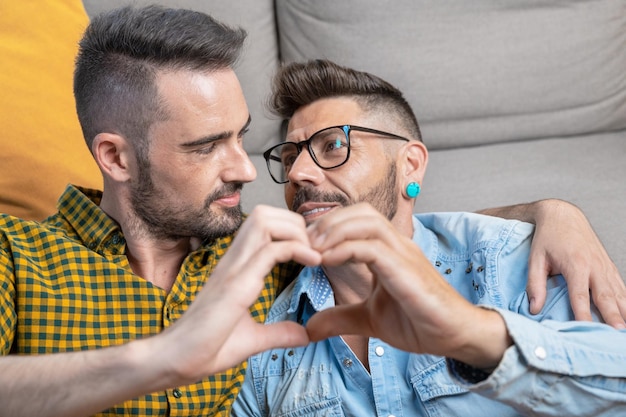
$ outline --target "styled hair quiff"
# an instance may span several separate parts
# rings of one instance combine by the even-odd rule
[[[74,93],[78,116],[87,145],[91,148],[94,137],[101,132],[115,133],[124,136],[136,150],[140,159],[146,158],[149,145],[147,138],[148,131],[153,122],[168,118],[167,110],[159,98],[155,81],[158,71],[165,70],[215,71],[235,66],[247,34],[242,28],[233,29],[200,12],[182,9],[171,9],[153,5],[140,8],[129,6],[113,10],[97,16],[90,22],[80,42],[74,73]]]
[[[305,62],[296,62],[287,64],[279,68],[273,79],[271,95],[268,104],[269,109],[284,120],[289,120],[298,109],[321,99],[337,97],[347,97],[352,98],[366,111],[373,114],[379,113],[389,116],[410,134],[411,138],[422,141],[422,139],[418,121],[411,107],[404,97],[401,91],[386,81],[372,74],[341,66],[331,61],[319,59]]]

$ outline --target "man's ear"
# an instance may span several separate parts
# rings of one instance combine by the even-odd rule
[[[92,152],[98,165],[104,175],[117,182],[127,182],[132,176],[130,163],[133,159],[134,152],[132,148],[125,138],[119,135],[110,133],[100,133],[94,139],[92,145]]]
[[[416,182],[421,184],[425,175],[428,162],[428,151],[425,145],[421,141],[413,140],[406,143],[405,146],[403,156],[400,162],[399,172],[403,177],[405,182]]]

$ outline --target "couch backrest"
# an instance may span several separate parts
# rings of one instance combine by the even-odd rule
[[[421,122],[425,141],[433,149],[560,136],[570,136],[626,128],[626,28],[626,1],[622,0],[436,0],[276,0],[282,58],[286,61],[322,57],[379,75],[403,90]]]
[[[626,17],[626,0],[472,0],[229,0],[182,0],[176,1],[156,0],[160,3],[204,11],[226,22],[244,27],[249,33],[248,46],[237,72],[240,77],[254,121],[246,148],[255,155],[279,139],[279,121],[268,115],[264,107],[269,88],[269,81],[280,59],[285,62],[323,57],[382,76],[403,90],[416,112],[429,149],[437,149],[563,136],[572,136],[626,128]],[[129,2],[125,0],[83,0],[89,15]],[[134,4],[148,4],[149,0],[134,0]]]

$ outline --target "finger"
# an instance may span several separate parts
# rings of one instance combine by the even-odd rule
[[[626,323],[626,295],[620,295],[618,299],[618,304],[620,311],[621,316]],[[618,327],[618,328],[622,329],[625,327],[619,326]]]
[[[530,312],[533,314],[539,314],[541,311],[545,303],[547,291],[547,281],[549,273],[549,267],[545,256],[534,253],[531,253],[528,264],[528,280],[526,288],[530,302]]]
[[[313,315],[308,321],[306,327],[310,340],[313,342],[341,335],[355,335],[372,336],[372,330],[367,319],[367,313],[362,302],[361,304],[343,305],[324,310]]]
[[[285,321],[266,325],[259,324],[262,328],[256,339],[258,343],[255,347],[256,352],[251,352],[250,355],[271,349],[304,346],[310,342],[309,336],[307,330],[301,325],[295,322]]]
[[[560,272],[564,277],[566,281],[569,294],[570,304],[576,320],[585,321],[592,321],[591,306],[591,302],[590,289],[592,284],[591,277],[592,272],[589,267],[590,263],[581,261],[577,268],[566,267],[561,269]]]
[[[623,285],[616,289],[603,287],[595,283],[598,281],[593,279],[591,292],[594,303],[597,307],[599,312],[606,323],[618,329],[622,329],[626,328],[626,323],[624,319],[624,312],[626,312],[626,305]]]
[[[321,253],[322,264],[328,266],[336,266],[348,263],[363,263],[379,278],[379,282],[390,291],[400,296],[405,293],[405,286],[419,286],[419,277],[414,270],[418,268],[419,258],[417,246],[413,245],[411,253],[415,256],[403,256],[402,250],[396,250],[377,240],[368,240],[352,240],[343,242]],[[392,288],[400,286],[396,291]]]
[[[439,273],[416,245],[408,238],[400,237],[395,247],[390,247],[384,242],[376,240],[359,240],[344,242],[322,253],[322,264],[329,266],[341,265],[348,262],[365,263],[376,278],[378,284],[403,308],[411,306],[420,309],[435,309],[443,307],[446,311],[450,311],[446,306],[452,298],[462,298]]]
[[[591,300],[588,280],[583,276],[577,277],[572,275],[568,283],[568,289],[571,306],[576,320],[583,321],[592,321],[591,310]],[[579,281],[584,280],[584,283]]]
[[[236,247],[239,255],[245,257],[249,254],[255,252],[257,248],[266,244],[271,241],[282,240],[292,240],[304,243],[309,244],[309,240],[304,219],[298,214],[282,209],[266,206],[257,206],[246,220],[238,231],[233,242],[232,247]]]
[[[594,302],[604,322],[616,328],[621,329],[625,328],[626,323],[624,321],[619,307],[613,294],[610,293],[603,292],[599,294],[592,293]],[[578,316],[575,318],[579,319]]]
[[[376,240],[365,239],[361,240],[354,240],[344,241],[336,245],[321,252],[322,259],[322,263],[327,266],[338,266],[350,262],[358,262],[368,264],[378,263],[380,268],[387,263],[394,264],[393,258],[395,254],[393,253],[389,254],[388,248]]]
[[[626,283],[625,283],[616,267],[614,267],[611,274],[612,278],[617,284],[618,288],[614,291],[617,301],[618,306],[622,319],[626,321]]]
[[[221,341],[219,349],[211,355],[212,366],[211,373],[219,372],[236,365],[253,355],[271,349],[304,346],[309,343],[309,337],[305,328],[297,323],[287,321],[268,325],[254,323],[251,327],[245,326],[238,332],[235,325],[227,329],[222,330],[221,333],[226,339]],[[248,316],[245,320],[252,320]],[[221,334],[218,329],[217,335]]]
[[[368,204],[358,204],[356,205],[347,207],[336,210],[323,217],[315,223],[308,229],[310,242],[313,247],[319,251],[323,251],[337,244],[346,240],[357,239],[374,239],[387,240],[392,238],[399,233],[384,216],[374,209]]]
[[[306,231],[306,225],[302,216],[284,209],[260,205],[255,208],[236,233],[235,242],[241,241],[239,237],[246,236],[253,237],[252,241],[254,248],[254,243],[261,245],[270,240],[297,240],[303,242],[308,242],[308,235]],[[243,249],[251,245],[248,242]]]
[[[300,242],[286,241],[268,243],[254,253],[246,262],[235,267],[228,262],[224,262],[227,256],[234,257],[238,253],[230,251],[221,259],[205,286],[217,286],[221,288],[213,290],[219,300],[226,300],[230,303],[234,300],[241,300],[246,308],[255,300],[262,287],[264,279],[271,270],[275,264],[293,260],[298,263],[311,266],[320,264],[322,259],[320,254],[307,245]],[[206,294],[209,291],[201,291]]]
[[[250,319],[249,307],[256,301],[263,287],[267,275],[276,263],[283,262],[293,259],[303,264],[318,264],[321,259],[321,255],[308,246],[297,242],[274,242],[260,249],[242,268],[232,269],[222,259],[183,316],[177,321],[177,325],[173,331],[177,334],[177,329],[194,329],[194,332],[204,326],[210,326],[215,342],[219,344],[223,342],[220,338],[228,338],[237,324]]]
[[[351,262],[367,264],[375,273],[389,277],[400,276],[404,273],[409,273],[414,280],[413,276],[425,268],[431,270],[432,266],[419,247],[407,238],[401,237],[391,245],[386,242],[373,238],[346,240],[321,252],[322,263],[327,266],[336,266]]]

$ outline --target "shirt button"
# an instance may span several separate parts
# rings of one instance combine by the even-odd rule
[[[351,367],[353,362],[352,361],[350,358],[345,358],[343,361],[343,365],[348,368]]]
[[[380,357],[382,357],[384,355],[385,351],[383,347],[381,346],[377,346],[375,349],[375,354]]]
[[[538,347],[536,347],[534,351],[535,356],[539,359],[542,360],[546,359],[547,355],[546,349],[540,346]]]
[[[180,389],[179,388],[175,388],[173,391],[173,396],[176,398],[180,398],[182,397],[182,393]]]

